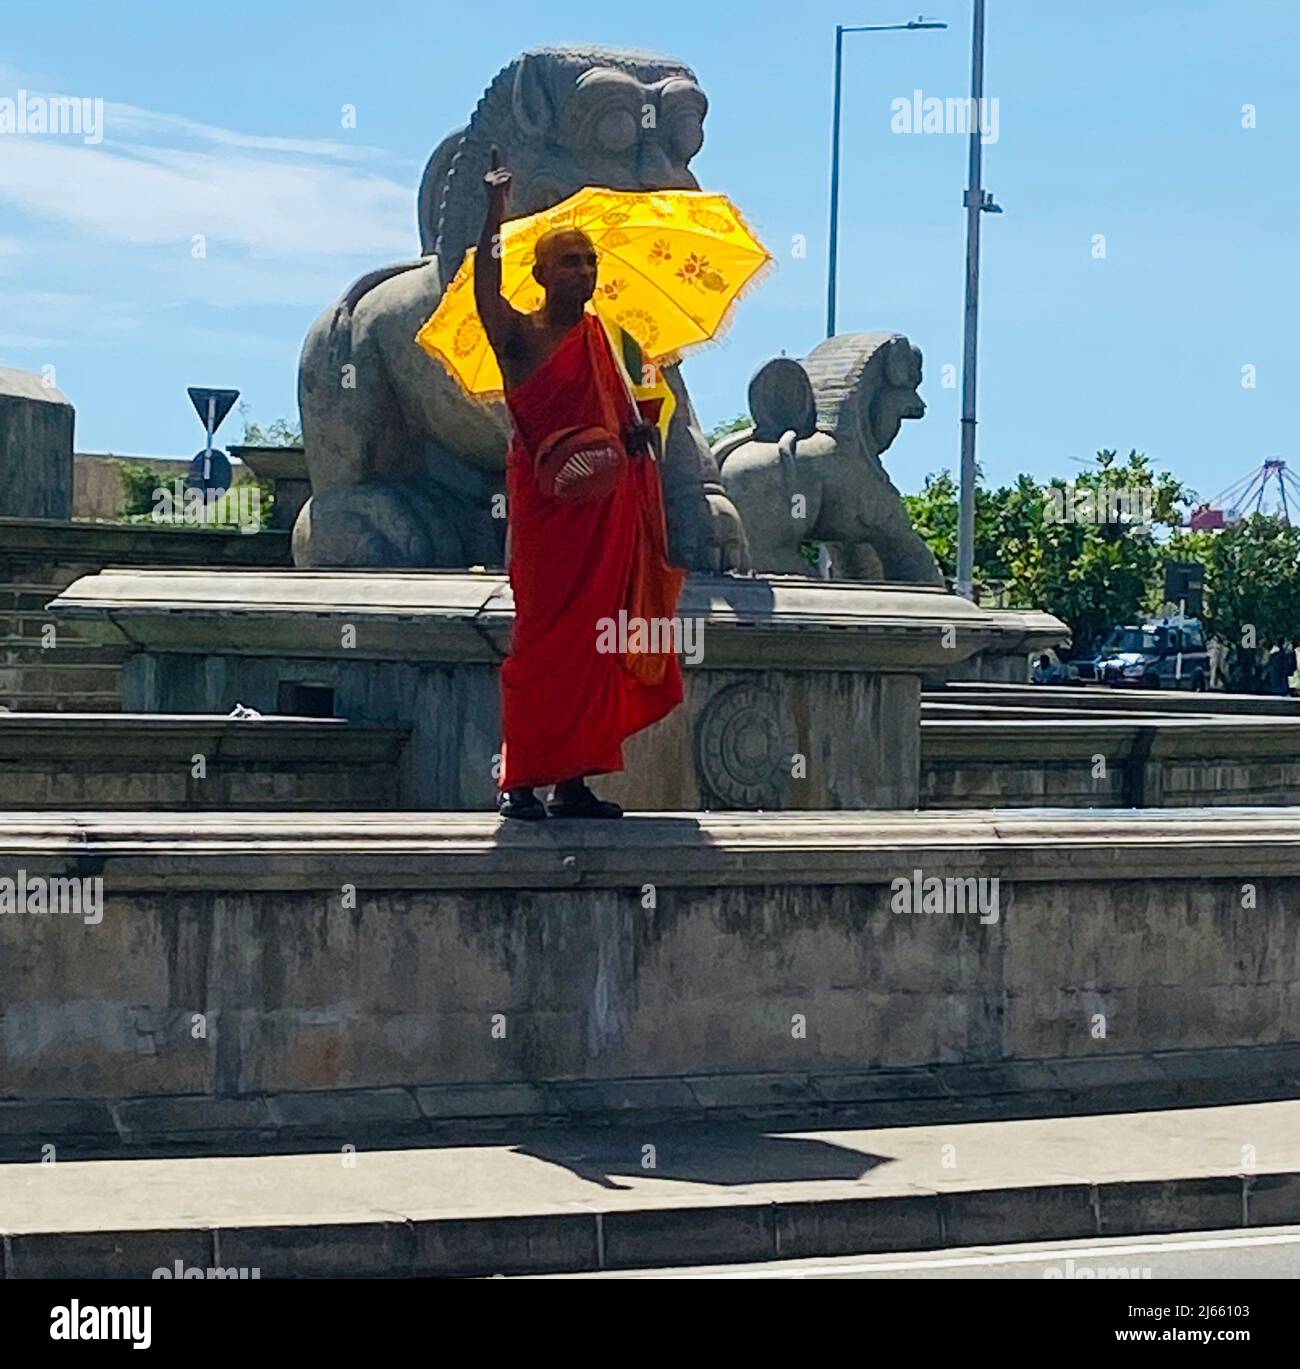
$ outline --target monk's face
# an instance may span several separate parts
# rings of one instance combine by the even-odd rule
[[[594,294],[597,271],[597,256],[593,245],[586,235],[578,230],[565,230],[545,237],[538,244],[533,274],[545,291],[548,303],[583,306]]]

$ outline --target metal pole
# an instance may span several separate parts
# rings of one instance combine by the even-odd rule
[[[835,58],[830,217],[826,336],[830,338],[835,334],[839,172],[840,150],[840,128],[843,26],[836,25],[835,34]]]
[[[215,431],[215,412],[216,402],[215,397],[209,396],[205,424],[206,438],[203,468],[203,482],[205,494],[210,481],[214,431]]]
[[[984,0],[974,0],[972,42],[972,126],[970,136],[968,187],[965,196],[967,227],[960,482],[957,581],[957,592],[964,597],[973,600],[976,465],[975,448],[980,215],[982,211],[983,195],[981,180],[981,141],[983,70]]]

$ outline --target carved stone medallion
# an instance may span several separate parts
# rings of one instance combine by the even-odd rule
[[[704,803],[708,806],[739,809],[782,808],[792,770],[792,760],[797,744],[796,730],[776,693],[760,684],[734,684],[719,691],[705,705],[695,730],[695,759]]]

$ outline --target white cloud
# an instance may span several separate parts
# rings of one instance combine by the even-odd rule
[[[338,165],[234,153],[182,151],[155,147],[135,147],[129,153],[36,136],[5,139],[5,156],[0,167],[0,198],[29,214],[59,222],[104,244],[190,243],[193,234],[264,257],[375,254],[381,257],[417,251],[413,206],[414,191],[385,178]]]
[[[214,356],[280,358],[290,367],[308,317],[330,305],[361,273],[420,254],[414,207],[419,168],[405,167],[351,138],[311,139],[238,131],[166,113],[105,101],[104,142],[88,146],[81,137],[0,135],[0,321],[0,349],[29,366],[59,348],[102,350],[120,343],[149,356],[168,349],[209,349]],[[0,66],[0,96],[12,90],[64,93],[54,81],[25,80]],[[205,237],[205,256],[193,256],[195,234]],[[266,309],[293,310],[274,318]]]
[[[11,350],[64,346],[69,337],[76,338],[79,344],[93,345],[120,340],[125,335],[135,332],[142,323],[131,300],[118,300],[99,295],[59,291],[22,290],[0,293],[0,317],[20,323],[31,332],[23,335],[16,333],[6,335],[5,346]]]
[[[183,116],[161,113],[122,103],[110,102],[105,105],[105,137],[109,142],[140,143],[160,140],[171,143],[189,141],[265,152],[327,158],[346,161],[381,157],[381,150],[364,144],[320,139],[298,139],[243,133],[189,119]]]

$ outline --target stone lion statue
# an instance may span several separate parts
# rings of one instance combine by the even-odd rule
[[[932,552],[912,527],[898,492],[879,459],[898,435],[903,419],[922,417],[926,409],[918,393],[922,372],[921,353],[904,335],[883,333],[840,335],[822,342],[803,362],[783,357],[768,362],[752,377],[748,400],[754,426],[723,438],[714,448],[725,488],[744,521],[753,569],[768,573],[807,574],[810,568],[799,547],[805,540],[826,543],[834,578],[875,579],[942,586],[944,578]]]
[[[527,50],[496,75],[466,125],[443,140],[428,162],[417,201],[423,257],[367,274],[316,321],[305,340],[298,373],[303,440],[313,493],[293,528],[293,553],[297,565],[450,567],[503,564],[505,524],[502,494],[509,424],[505,406],[474,402],[415,342],[416,332],[433,311],[480,230],[486,204],[483,180],[493,143],[500,147],[513,174],[511,213],[520,217],[551,207],[588,183],[620,189],[699,188],[688,166],[702,144],[707,101],[690,68],[673,59],[636,52],[584,47]],[[689,570],[746,569],[745,537],[676,366],[664,373],[678,400],[661,465],[672,560]]]

